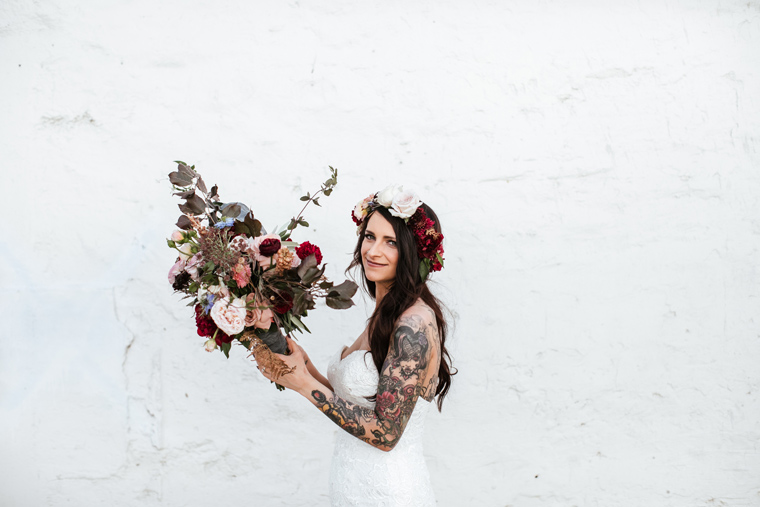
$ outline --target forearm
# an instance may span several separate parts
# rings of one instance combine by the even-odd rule
[[[381,418],[376,411],[348,401],[338,396],[331,390],[326,388],[316,379],[312,379],[308,384],[298,391],[331,420],[345,431],[359,439],[381,450],[388,451],[395,446],[403,431],[402,426]]]
[[[311,361],[308,361],[307,368],[312,377],[318,381],[324,387],[332,391],[332,387],[328,379],[319,372],[316,368]]]

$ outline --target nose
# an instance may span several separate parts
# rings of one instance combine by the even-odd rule
[[[375,241],[371,245],[367,253],[368,256],[374,258],[378,257],[380,255],[379,242]]]

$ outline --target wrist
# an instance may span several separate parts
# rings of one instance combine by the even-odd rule
[[[299,394],[303,396],[313,402],[312,392],[315,390],[325,391],[325,387],[310,374],[306,381],[298,390]]]

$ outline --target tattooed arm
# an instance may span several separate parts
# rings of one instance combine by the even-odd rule
[[[408,310],[399,320],[390,341],[388,354],[384,362],[379,381],[375,409],[369,409],[343,399],[314,379],[307,381],[295,389],[308,399],[336,424],[352,435],[384,451],[389,451],[397,444],[410,418],[418,397],[431,401],[435,394],[439,357],[438,333],[435,318],[422,308]]]

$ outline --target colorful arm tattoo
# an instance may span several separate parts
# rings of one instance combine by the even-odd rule
[[[391,450],[398,442],[414,409],[418,396],[428,401],[433,400],[437,383],[437,371],[439,358],[438,333],[434,315],[431,322],[416,314],[400,318],[390,342],[388,355],[385,359],[379,381],[375,410],[366,408],[343,399],[331,392],[317,389],[310,391],[313,402],[330,419],[350,434],[382,450]]]

